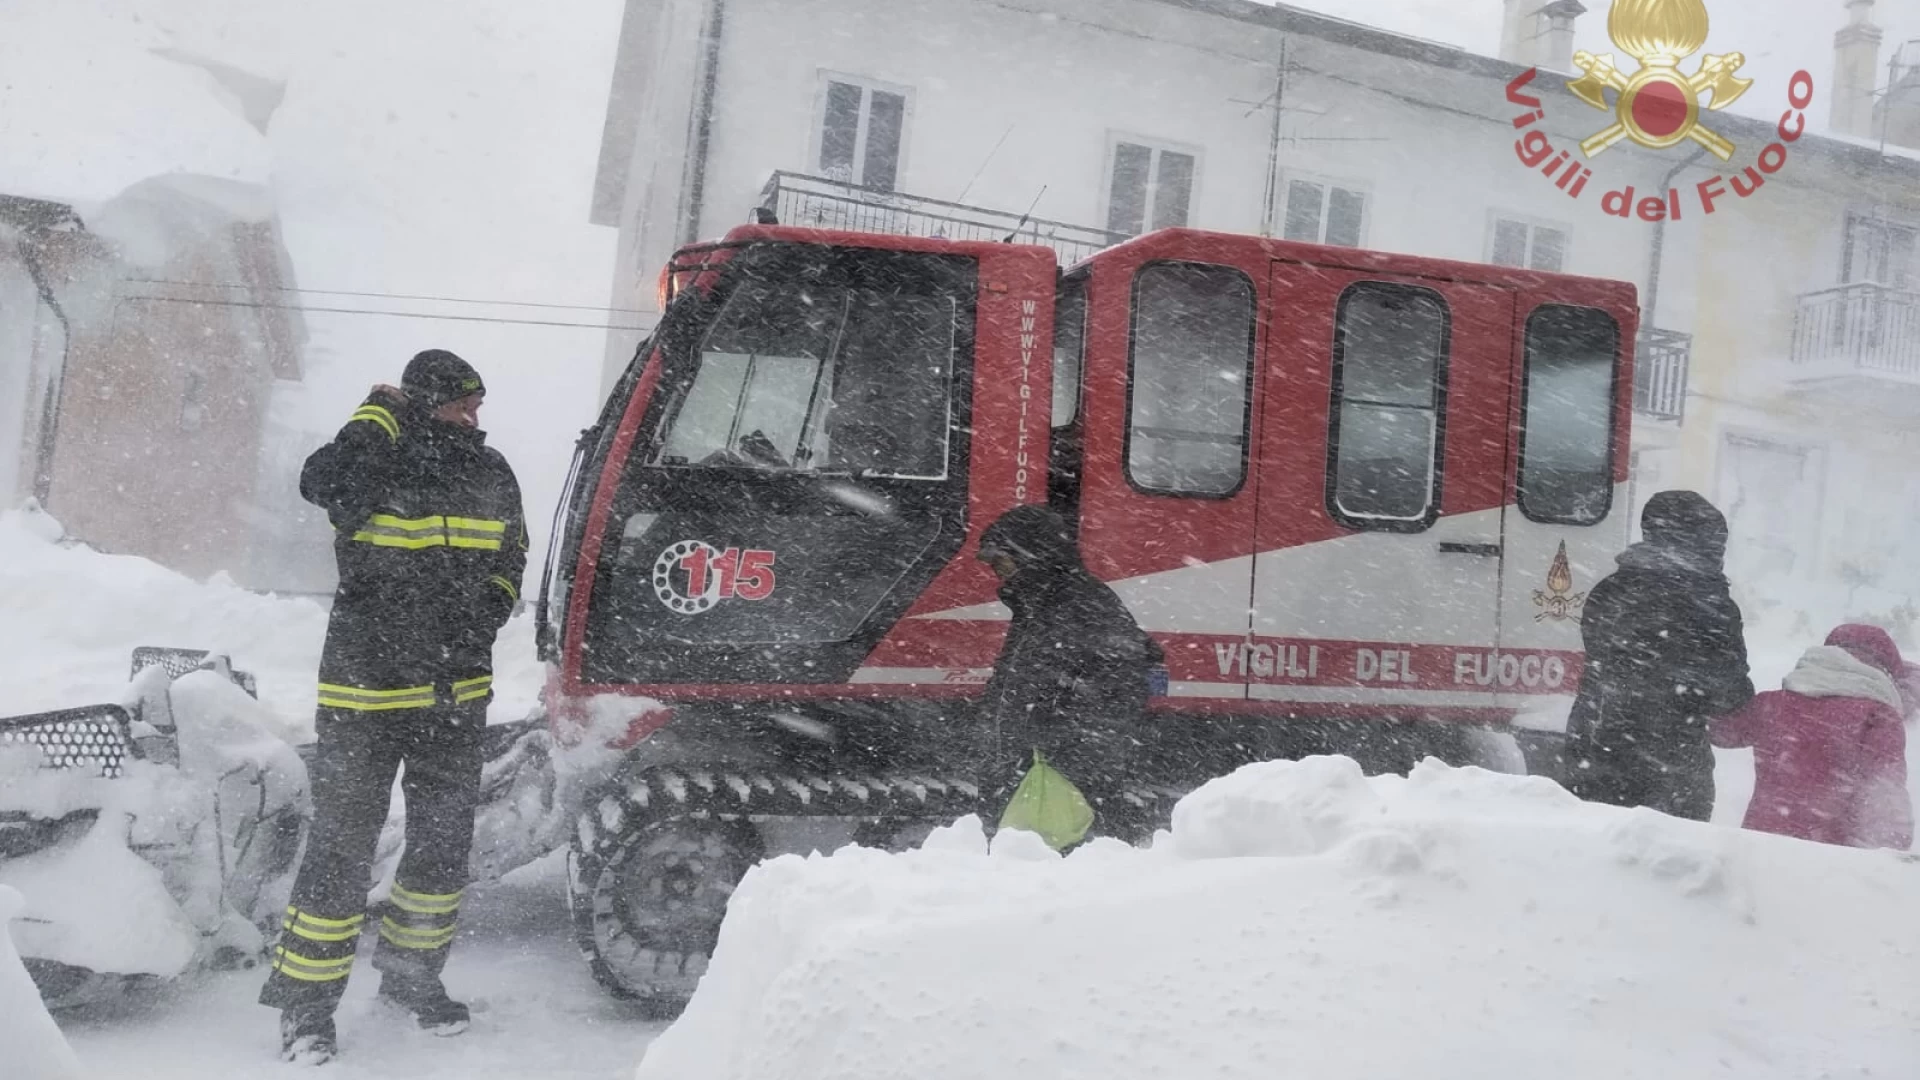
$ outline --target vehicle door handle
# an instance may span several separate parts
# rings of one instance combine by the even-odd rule
[[[1488,543],[1441,541],[1438,548],[1442,554],[1456,554],[1498,558],[1503,555],[1503,546],[1499,543]]]

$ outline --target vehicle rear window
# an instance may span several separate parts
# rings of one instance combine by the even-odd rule
[[[1528,319],[1525,338],[1525,403],[1517,499],[1524,516],[1538,523],[1591,526],[1607,518],[1613,495],[1612,462],[1615,430],[1615,381],[1620,341],[1619,325],[1608,312],[1584,307],[1549,305],[1538,308]]]
[[[1135,278],[1134,294],[1127,466],[1129,479],[1141,490],[1157,494],[1220,496],[1236,491],[1244,480],[1249,421],[1249,387],[1253,354],[1256,295],[1250,278],[1234,268],[1201,264],[1161,263],[1144,267]]]
[[[1443,298],[1432,290],[1382,282],[1363,282],[1348,288],[1339,302],[1335,339],[1329,497],[1331,514],[1351,527],[1395,530],[1420,529],[1431,523],[1438,506],[1444,391],[1450,332],[1449,311]]]
[[[1086,325],[1086,276],[1068,279],[1062,286],[1056,305],[1053,344],[1051,426],[1056,429],[1070,426],[1076,418],[1082,375]]]

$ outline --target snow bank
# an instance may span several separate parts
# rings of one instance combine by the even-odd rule
[[[1099,841],[1063,859],[1004,835],[989,850],[976,819],[964,820],[902,856],[851,847],[831,856],[775,858],[751,872],[733,897],[713,967],[683,1017],[646,1052],[638,1076],[715,1078],[1238,1077],[1606,1078],[1726,1075],[1771,1077],[1919,1075],[1920,867],[1889,853],[1845,850],[1578,802],[1550,782],[1425,763],[1409,777],[1364,778],[1350,760],[1325,758],[1251,766],[1189,795],[1150,851]]]
[[[47,1012],[8,935],[8,923],[20,914],[23,903],[19,893],[0,885],[0,1044],[8,1062],[8,1075],[19,1080],[77,1080],[82,1074],[78,1060]]]
[[[326,609],[314,600],[263,595],[240,588],[223,576],[201,583],[141,558],[106,554],[82,546],[60,544],[61,528],[50,516],[37,511],[0,511],[0,640],[0,716],[122,700],[133,647],[144,645],[174,646],[228,653],[237,667],[254,673],[274,732],[293,742],[311,741],[318,665],[327,619]],[[496,646],[496,697],[489,716],[497,722],[526,716],[536,706],[543,675],[532,644],[532,618],[526,614],[510,622]]]
[[[0,861],[0,883],[18,890],[27,906],[15,936],[24,955],[99,972],[172,977],[228,948],[244,956],[259,954],[290,894],[293,830],[285,827],[308,812],[307,775],[297,753],[269,731],[265,710],[231,682],[214,672],[194,672],[171,684],[171,724],[157,707],[147,714],[167,729],[136,725],[156,760],[129,760],[121,777],[109,779],[38,768],[38,752],[0,757],[0,810],[53,823],[56,834],[28,854]]]
[[[315,695],[315,673],[326,620],[324,608],[310,600],[277,598],[248,592],[226,581],[198,582],[138,557],[112,555],[52,541],[59,528],[42,512],[0,511],[0,595],[10,614],[0,622],[0,715],[120,700],[134,646],[165,645],[228,652],[238,667],[257,673],[262,698],[281,719],[309,726]]]
[[[65,844],[0,864],[0,889],[12,888],[23,898],[22,920],[13,930],[24,955],[99,972],[172,977],[182,973],[194,958],[200,935],[169,891],[161,869],[128,849],[129,818],[124,814],[103,814],[77,843]]]

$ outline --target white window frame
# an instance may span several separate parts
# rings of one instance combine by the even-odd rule
[[[1363,201],[1358,249],[1371,248],[1371,228],[1373,221],[1374,190],[1371,183],[1352,178],[1302,171],[1284,170],[1280,177],[1280,195],[1275,234],[1284,238],[1288,206],[1291,198],[1292,183],[1296,181],[1317,184],[1323,188],[1320,205],[1319,226],[1314,243],[1325,243],[1332,188],[1338,187],[1361,196]]]
[[[1148,181],[1145,193],[1145,218],[1141,235],[1165,227],[1195,227],[1204,167],[1204,155],[1200,146],[1110,129],[1108,136],[1102,180],[1102,192],[1097,220],[1103,224],[1111,221],[1115,170],[1119,145],[1124,143],[1148,148],[1151,152]],[[1193,175],[1189,190],[1186,220],[1177,226],[1167,226],[1153,220],[1152,216],[1159,183],[1159,171],[1162,152],[1169,151],[1184,155],[1193,159]]]
[[[1920,286],[1920,222],[1885,204],[1852,206],[1842,216],[1840,238],[1841,247],[1839,281],[1844,284],[1869,283],[1895,288],[1913,289]],[[1856,221],[1890,232],[1903,231],[1916,236],[1915,247],[1904,269],[1896,268],[1894,281],[1877,281],[1855,276],[1853,243]]]
[[[871,118],[871,95],[875,90],[899,95],[904,98],[899,147],[896,162],[894,191],[903,190],[909,162],[908,152],[916,105],[913,87],[823,68],[817,71],[816,100],[813,109],[806,173],[813,175],[821,173],[820,156],[823,149],[830,83],[839,83],[861,87],[863,92],[853,151],[853,174],[847,182],[857,186],[864,186],[867,143]]]
[[[1496,209],[1489,212],[1482,261],[1493,266],[1498,225],[1504,221],[1526,226],[1527,231],[1525,261],[1519,269],[1535,269],[1532,264],[1536,231],[1543,228],[1558,231],[1563,239],[1561,273],[1572,273],[1573,231],[1571,226],[1563,221],[1535,217]]]

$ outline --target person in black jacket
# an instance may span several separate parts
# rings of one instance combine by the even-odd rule
[[[1705,821],[1711,816],[1715,794],[1710,720],[1744,706],[1753,697],[1741,617],[1723,570],[1728,531],[1724,517],[1702,496],[1685,490],[1654,494],[1642,514],[1643,540],[1618,556],[1619,569],[1592,589],[1582,615],[1586,668],[1570,718],[1565,758],[1568,788],[1583,799],[1623,806],[1645,806],[1676,816]]]
[[[367,913],[372,863],[398,771],[407,809],[405,847],[388,902],[378,915],[380,996],[414,1015],[421,1027],[443,1035],[465,1030],[469,1010],[449,997],[440,981],[465,884],[482,767],[481,738],[492,693],[491,652],[496,635],[517,605],[528,537],[517,479],[502,456],[486,445],[477,420],[485,386],[470,365],[450,352],[430,349],[407,364],[400,389],[378,385],[335,438],[308,458],[301,476],[302,497],[325,509],[334,528],[339,580],[319,670],[318,742],[311,764],[314,818],[261,1003],[281,1009],[283,1056],[291,1062],[322,1063],[335,1053],[332,1015],[345,986]]]
[[[1037,750],[1087,797],[1095,812],[1094,830],[1128,839],[1139,826],[1121,798],[1134,725],[1144,719],[1152,669],[1163,660],[1159,646],[1139,626],[1117,595],[1085,568],[1067,520],[1047,506],[1027,505],[1009,511],[983,532],[978,556],[1003,579],[999,595],[1012,614],[1003,647],[982,698],[998,749],[994,810],[1004,806]]]

